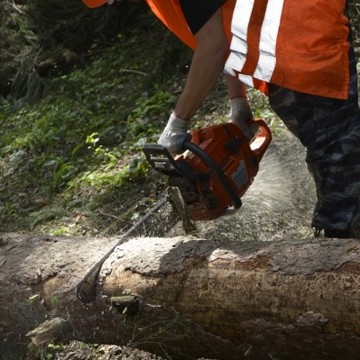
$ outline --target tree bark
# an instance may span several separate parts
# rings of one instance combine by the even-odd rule
[[[64,341],[75,339],[92,343],[128,345],[173,359],[195,359],[201,357],[221,359],[358,359],[360,352],[360,240],[320,239],[304,241],[286,239],[275,242],[212,241],[189,236],[169,238],[133,238],[118,247],[104,264],[98,278],[98,294],[94,303],[84,304],[77,299],[75,288],[87,271],[117,242],[118,238],[74,238],[43,236],[10,235],[2,235],[0,243],[0,333],[2,353],[28,343],[35,333],[24,336],[43,322],[59,317],[64,321],[56,321],[56,329],[66,322],[66,329],[53,331],[45,340]]]

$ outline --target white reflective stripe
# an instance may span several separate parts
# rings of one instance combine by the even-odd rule
[[[239,74],[238,77],[239,79],[242,83],[251,87],[254,87],[253,77],[249,75]]]
[[[249,24],[255,0],[237,0],[235,6],[232,19],[231,30],[233,35],[232,40],[229,48],[239,54],[238,59],[236,62],[236,69],[240,71],[243,67],[246,60],[247,49],[247,36]]]
[[[276,46],[277,40],[280,24],[284,1],[285,0],[269,0],[267,6],[261,30],[260,40],[259,47],[260,53],[258,63],[256,69],[254,73],[254,77],[266,81],[270,82],[276,63]]]
[[[226,62],[223,70],[224,73],[231,76],[236,76],[236,74],[233,67],[231,66]]]
[[[234,36],[233,36],[232,40],[232,44],[234,47],[231,51],[229,58],[227,61],[230,61],[230,57],[232,59],[231,61],[237,71],[241,71],[242,70],[245,63],[247,57],[247,43],[241,39]],[[244,45],[242,44],[245,44],[246,50],[242,51],[238,50],[239,49]]]
[[[226,61],[225,66],[225,71],[229,74],[231,73],[230,69],[232,69],[238,72],[240,72],[242,69],[244,64],[241,63],[241,60],[246,57],[242,54],[234,52],[231,52],[229,56]]]
[[[238,78],[242,83],[251,87],[254,87],[253,77],[249,75],[241,74],[236,74],[233,66],[228,64],[228,61],[225,65],[224,69],[224,73],[231,76],[237,76]]]

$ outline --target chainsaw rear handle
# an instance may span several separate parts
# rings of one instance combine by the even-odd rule
[[[259,163],[262,158],[272,139],[271,131],[264,120],[252,120],[250,124],[254,124],[258,125],[258,129],[254,137],[250,142],[250,148]]]

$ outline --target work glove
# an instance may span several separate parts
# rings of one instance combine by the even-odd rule
[[[249,104],[246,97],[235,97],[230,100],[230,112],[228,116],[230,118],[230,122],[238,126],[245,136],[250,139],[253,138],[258,128],[255,123],[255,125],[250,123],[253,119],[253,115]]]
[[[189,121],[176,117],[174,113],[172,113],[165,128],[162,133],[158,141],[158,144],[164,146],[172,154],[179,154],[185,151],[183,145],[185,141],[190,140],[191,136],[187,131]]]

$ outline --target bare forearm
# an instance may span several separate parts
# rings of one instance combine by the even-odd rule
[[[228,75],[225,76],[228,88],[229,96],[230,100],[231,98],[242,97],[246,97],[246,88],[244,84],[236,77]]]
[[[190,119],[201,105],[204,99],[214,86],[222,70],[224,62],[224,57],[217,54],[211,58],[206,53],[196,52],[194,55],[193,59],[186,83],[182,93],[175,108],[176,115],[184,119]],[[207,61],[203,61],[203,59],[210,59]]]
[[[200,30],[196,35],[197,47],[194,54],[186,83],[182,93],[174,110],[176,115],[183,119],[190,119],[201,105],[204,99],[214,86],[223,68],[228,51],[228,44],[224,33],[222,21],[222,13],[219,9]]]

